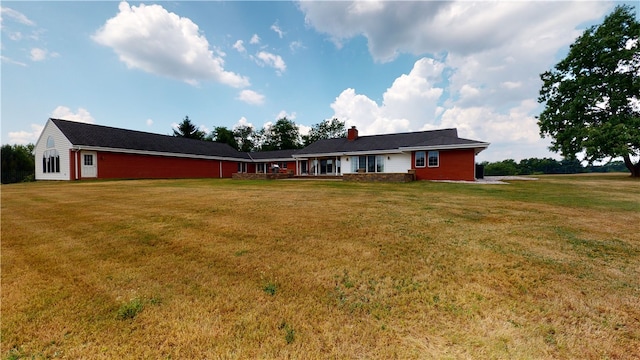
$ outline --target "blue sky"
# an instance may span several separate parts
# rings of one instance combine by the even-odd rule
[[[195,1],[121,2],[56,2],[2,1],[1,90],[1,144],[34,143],[48,117],[53,117],[165,134],[186,116],[207,132],[217,126],[232,127],[247,123],[259,129],[285,116],[299,124],[303,133],[315,124],[334,116],[359,129],[362,135],[456,127],[461,137],[492,142],[477,160],[497,161],[509,158],[559,157],[547,150],[550,141],[539,137],[535,117],[542,109],[536,100],[540,86],[539,74],[549,69],[565,55],[569,45],[590,25],[599,24],[618,2],[438,2],[314,1],[292,2]]]

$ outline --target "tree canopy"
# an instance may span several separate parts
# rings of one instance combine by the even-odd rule
[[[602,24],[587,29],[571,46],[567,56],[550,70],[540,75],[543,82],[538,100],[546,106],[538,118],[541,136],[552,138],[551,150],[559,152],[566,158],[576,158],[577,154],[583,153],[589,163],[610,158],[622,157],[633,177],[640,177],[640,161],[633,162],[633,158],[640,155],[640,23],[635,19],[633,6],[617,6],[614,11],[605,18]]]
[[[260,150],[263,151],[297,149],[301,148],[302,144],[298,126],[291,120],[290,120],[285,117],[275,121],[277,122],[268,128],[264,128],[257,134],[261,139],[261,143]]]
[[[202,140],[204,140],[206,135],[203,131],[199,130],[197,126],[192,123],[188,116],[185,116],[182,122],[178,125],[176,129],[173,129],[173,136]]]
[[[35,144],[29,144],[27,145],[3,145],[0,150],[1,156],[1,165],[0,169],[1,175],[1,183],[7,183],[21,182],[34,178],[35,164],[34,152]]]
[[[235,127],[233,131],[235,136],[236,141],[238,145],[238,150],[244,152],[249,152],[254,150],[255,145],[254,141],[255,135],[255,131],[253,127],[248,125],[242,125]]]
[[[307,146],[319,140],[326,139],[338,138],[342,138],[347,136],[347,131],[344,122],[336,118],[324,120],[320,123],[313,125],[308,135],[302,137],[304,147]]]
[[[240,149],[234,132],[225,127],[219,126],[215,127],[210,136],[210,140],[221,143],[225,143],[237,150]]]

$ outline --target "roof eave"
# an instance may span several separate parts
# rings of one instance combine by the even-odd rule
[[[342,156],[352,156],[378,154],[398,154],[404,152],[397,148],[395,149],[387,149],[371,150],[349,151],[326,153],[299,154],[293,155],[294,158],[304,158],[319,157]]]
[[[142,155],[157,156],[172,157],[187,158],[200,159],[219,160],[242,161],[246,161],[251,159],[220,156],[192,154],[176,153],[153,151],[141,150],[118,148],[112,148],[95,146],[79,145],[73,145],[71,149],[78,151],[82,150],[91,151],[99,151],[131,154]]]
[[[463,144],[437,145],[427,146],[403,147],[399,148],[403,151],[417,151],[438,150],[445,150],[468,149],[483,149],[479,151],[481,151],[487,148],[491,144],[484,142],[477,142],[479,143]]]

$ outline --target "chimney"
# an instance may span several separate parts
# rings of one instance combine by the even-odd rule
[[[358,137],[358,131],[356,127],[357,126],[353,126],[349,129],[348,130],[347,139],[350,141],[356,140]]]

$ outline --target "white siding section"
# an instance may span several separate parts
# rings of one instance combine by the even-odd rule
[[[390,154],[385,157],[385,173],[407,173],[411,168],[411,153],[403,153],[399,154]]]
[[[411,169],[411,153],[394,153],[392,154],[374,154],[377,156],[384,156],[384,173],[405,173]],[[341,170],[343,174],[347,174],[352,173],[352,161],[351,156],[341,156]]]
[[[36,180],[71,180],[70,167],[70,150],[72,145],[69,141],[51,120],[48,120],[35,146],[35,174]],[[55,144],[55,150],[57,150],[60,157],[60,172],[56,173],[45,173],[43,170],[43,159],[45,151],[53,149],[51,148],[47,148],[47,140],[51,137]]]
[[[351,160],[349,156],[343,156],[338,159],[340,159],[341,167],[341,171],[340,175],[345,174],[351,173]]]

